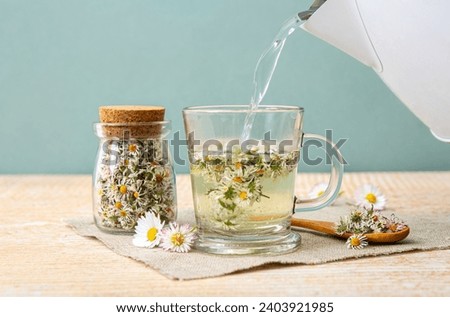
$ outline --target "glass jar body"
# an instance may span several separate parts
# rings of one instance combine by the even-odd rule
[[[129,128],[125,125],[118,127],[116,123],[113,128],[105,124],[97,124],[96,133],[100,140],[93,178],[93,205],[94,219],[97,227],[104,231],[121,234],[130,234],[134,232],[138,219],[148,212],[153,212],[166,222],[176,220],[176,192],[175,175],[168,145],[165,137],[168,133],[167,124],[160,123],[160,128],[156,127],[156,123],[152,123],[151,133],[136,133],[136,124]]]

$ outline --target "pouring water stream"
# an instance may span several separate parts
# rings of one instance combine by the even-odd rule
[[[253,85],[253,94],[250,103],[250,110],[245,120],[243,131],[241,135],[241,142],[249,139],[250,137],[251,131],[257,110],[267,91],[279,59],[287,38],[298,28],[302,22],[297,15],[285,22],[269,47],[263,52],[258,61],[254,72]]]

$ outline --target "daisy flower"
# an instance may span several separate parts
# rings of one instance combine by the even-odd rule
[[[159,245],[162,235],[162,229],[164,225],[164,222],[161,222],[160,218],[152,212],[148,212],[138,220],[135,228],[135,232],[133,243],[135,246],[142,247],[152,248]]]
[[[361,234],[354,234],[348,238],[346,242],[347,248],[352,249],[361,249],[367,246],[368,244],[366,236],[365,236]]]
[[[365,184],[357,189],[355,192],[355,196],[356,204],[359,206],[369,210],[373,208],[373,210],[383,210],[385,207],[387,199],[385,197],[377,187],[373,185],[369,184]]]
[[[308,194],[309,198],[314,199],[312,198],[317,198],[323,195],[325,192],[328,186],[328,183],[322,182],[323,183],[319,183],[313,186],[311,190],[310,190]]]
[[[196,237],[195,233],[195,228],[193,228],[188,224],[180,225],[172,221],[169,226],[163,229],[162,233],[162,237],[161,246],[164,250],[168,251],[179,252],[187,252],[190,250],[193,243]]]

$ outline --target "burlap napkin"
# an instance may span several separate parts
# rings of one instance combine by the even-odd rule
[[[93,222],[91,217],[82,219],[74,219],[66,221],[82,236],[96,238],[117,254],[132,258],[145,264],[169,278],[184,280],[195,279],[219,276],[241,271],[271,263],[292,264],[317,264],[354,258],[385,255],[410,251],[441,249],[450,248],[450,215],[446,214],[437,216],[423,216],[396,214],[407,222],[411,229],[411,233],[405,240],[395,244],[387,245],[371,245],[361,250],[350,250],[346,248],[344,240],[305,230],[299,230],[302,237],[302,244],[299,250],[293,253],[274,256],[217,256],[194,251],[185,254],[166,252],[158,248],[152,249],[138,248],[132,245],[132,236],[113,235],[105,233],[97,229]],[[303,218],[336,221],[340,216],[348,214],[348,206],[337,206],[324,209],[318,212],[296,214]],[[193,222],[193,210],[188,210],[179,211],[179,222]],[[384,213],[389,216],[389,210]]]

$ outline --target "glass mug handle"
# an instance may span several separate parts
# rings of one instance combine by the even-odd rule
[[[316,198],[303,198],[295,197],[294,210],[295,212],[310,211],[318,210],[327,206],[333,202],[338,197],[342,181],[344,168],[344,161],[342,155],[337,147],[329,140],[321,135],[311,134],[303,134],[302,147],[306,139],[307,140],[317,140],[322,143],[328,144],[332,151],[332,153],[328,153],[326,145],[325,150],[326,154],[331,163],[331,172],[328,185],[324,193]]]

